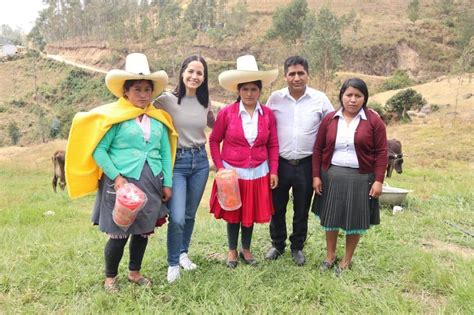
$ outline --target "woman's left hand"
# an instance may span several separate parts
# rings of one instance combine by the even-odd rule
[[[270,177],[270,188],[273,189],[277,187],[278,185],[278,176],[273,174],[271,174]]]
[[[162,201],[164,202],[168,202],[172,195],[172,191],[170,187],[163,187],[162,190]]]
[[[369,192],[369,196],[370,196],[373,198],[377,198],[381,195],[382,191],[382,183],[378,181],[375,181],[372,185],[372,186]]]

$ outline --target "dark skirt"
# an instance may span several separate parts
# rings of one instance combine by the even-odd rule
[[[119,237],[121,236],[125,237],[132,234],[149,234],[153,232],[156,224],[159,219],[165,218],[168,213],[168,209],[162,201],[162,173],[154,176],[148,164],[146,162],[138,181],[132,178],[126,178],[128,182],[132,183],[145,192],[148,200],[146,204],[138,214],[134,223],[129,227],[127,231],[123,230],[115,224],[112,218],[112,213],[115,203],[116,196],[114,187],[114,181],[107,177],[104,172],[99,182],[99,188],[97,194],[92,216],[92,221],[94,225],[98,225],[101,231],[111,235]]]
[[[374,180],[374,174],[360,174],[358,169],[349,168],[331,165],[327,172],[321,169],[322,191],[322,196],[317,196],[313,203],[312,210],[320,219],[321,224],[325,230],[335,230],[342,229],[348,234],[360,234],[365,232],[372,225],[376,225],[380,223],[380,216],[379,203],[377,198],[370,198],[369,192]]]

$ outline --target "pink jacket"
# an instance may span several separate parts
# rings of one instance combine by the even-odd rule
[[[253,168],[258,166],[266,160],[269,162],[270,173],[276,175],[278,170],[278,153],[279,151],[275,117],[271,110],[262,105],[263,115],[259,116],[258,125],[258,134],[253,146],[249,145],[244,135],[241,118],[239,114],[239,102],[228,105],[221,110],[218,115],[213,129],[209,139],[209,143],[211,156],[217,169],[224,168],[222,161],[225,161],[233,166],[241,168]],[[220,142],[223,142],[222,151],[220,148]]]

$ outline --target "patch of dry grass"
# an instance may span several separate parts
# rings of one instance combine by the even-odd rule
[[[411,88],[422,94],[429,104],[436,104],[442,106],[440,113],[446,115],[456,110],[462,118],[474,118],[474,97],[464,99],[463,96],[469,93],[474,93],[474,78],[470,75],[465,75],[463,76],[445,76],[437,79],[437,80],[423,84],[410,87]],[[371,96],[369,100],[385,104],[387,100],[401,90],[391,90]],[[439,118],[439,116],[435,115],[433,117]]]

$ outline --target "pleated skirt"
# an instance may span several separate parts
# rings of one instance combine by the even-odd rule
[[[213,213],[216,219],[222,219],[229,223],[240,223],[246,227],[250,227],[255,223],[269,223],[274,212],[274,210],[270,186],[270,173],[268,172],[268,168],[263,168],[265,173],[263,176],[257,175],[256,178],[241,178],[240,174],[238,179],[242,205],[238,210],[228,211],[221,208],[217,198],[217,185],[214,179],[210,200],[210,212]],[[245,169],[247,174],[252,173],[252,169]],[[262,168],[256,172],[257,174],[261,172]]]
[[[148,164],[149,163],[145,163],[139,181],[132,178],[126,178],[128,182],[133,183],[143,191],[147,196],[148,201],[138,214],[133,224],[125,231],[115,224],[112,217],[112,213],[115,203],[116,196],[114,187],[114,181],[109,178],[104,174],[99,182],[99,187],[96,198],[92,216],[92,221],[94,225],[99,225],[99,229],[104,232],[115,238],[123,238],[133,234],[139,234],[144,235],[153,233],[155,226],[162,224],[168,214],[168,210],[166,206],[162,201],[162,173],[154,176]]]
[[[372,226],[380,223],[380,212],[378,199],[369,197],[369,192],[374,180],[374,174],[360,174],[358,169],[337,166],[331,165],[327,172],[321,170],[322,189],[323,191],[322,196],[317,196],[313,203],[312,210],[320,219],[321,226],[327,231],[343,229],[347,234],[362,234]]]

